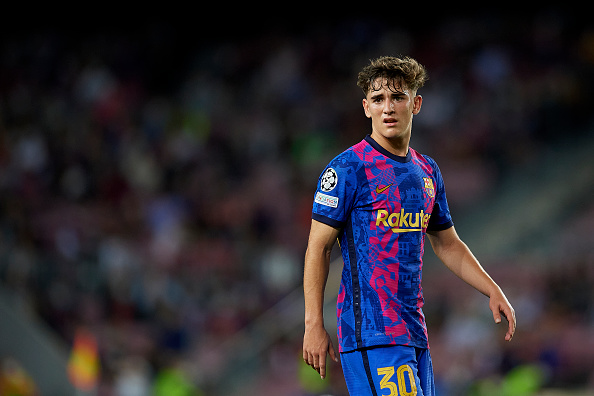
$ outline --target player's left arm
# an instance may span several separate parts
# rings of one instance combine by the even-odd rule
[[[511,341],[516,328],[516,321],[515,312],[502,290],[483,268],[465,243],[460,239],[453,226],[445,230],[427,232],[429,239],[434,251],[440,260],[456,275],[470,285],[485,295],[490,299],[489,305],[496,323],[501,323],[501,313],[503,313],[508,322],[508,330],[505,337],[505,341]]]

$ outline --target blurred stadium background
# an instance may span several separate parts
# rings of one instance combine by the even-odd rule
[[[518,315],[518,332],[511,344],[503,343],[504,326],[494,326],[486,299],[449,273],[427,249],[424,274],[425,306],[439,395],[593,395],[594,386],[594,27],[585,13],[558,6],[519,14],[494,10],[405,15],[392,21],[381,13],[337,18],[230,18],[222,12],[170,23],[162,19],[99,20],[37,25],[13,23],[3,26],[0,48],[0,395],[157,395],[347,395],[339,365],[334,365],[324,383],[300,359],[303,311],[301,276],[315,182],[326,162],[369,132],[370,126],[362,112],[355,74],[371,58],[387,54],[409,54],[428,67],[430,79],[421,92],[425,105],[414,123],[412,147],[435,158],[441,166],[457,231],[508,295]],[[341,261],[336,250],[327,297],[327,327],[335,333],[334,307]]]

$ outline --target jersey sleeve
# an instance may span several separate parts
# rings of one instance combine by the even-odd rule
[[[357,187],[355,170],[353,164],[339,156],[332,161],[324,170],[318,179],[317,188],[315,193],[312,214],[313,219],[329,225],[336,228],[341,228],[345,223],[349,215],[356,197]]]
[[[433,209],[427,228],[428,231],[439,231],[447,229],[453,226],[453,223],[446,196],[445,187],[442,175],[439,168],[433,160],[435,187],[435,201]]]

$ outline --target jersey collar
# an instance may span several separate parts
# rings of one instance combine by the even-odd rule
[[[399,156],[391,153],[385,149],[378,143],[368,134],[365,139],[374,149],[383,155],[394,160],[398,162],[405,163],[411,161],[411,152],[410,147],[406,156]]]

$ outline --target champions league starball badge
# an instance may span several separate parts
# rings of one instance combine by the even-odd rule
[[[328,192],[334,189],[337,183],[337,175],[334,169],[332,168],[328,168],[324,173],[322,176],[321,181],[321,185],[320,187],[322,191],[327,192]]]

